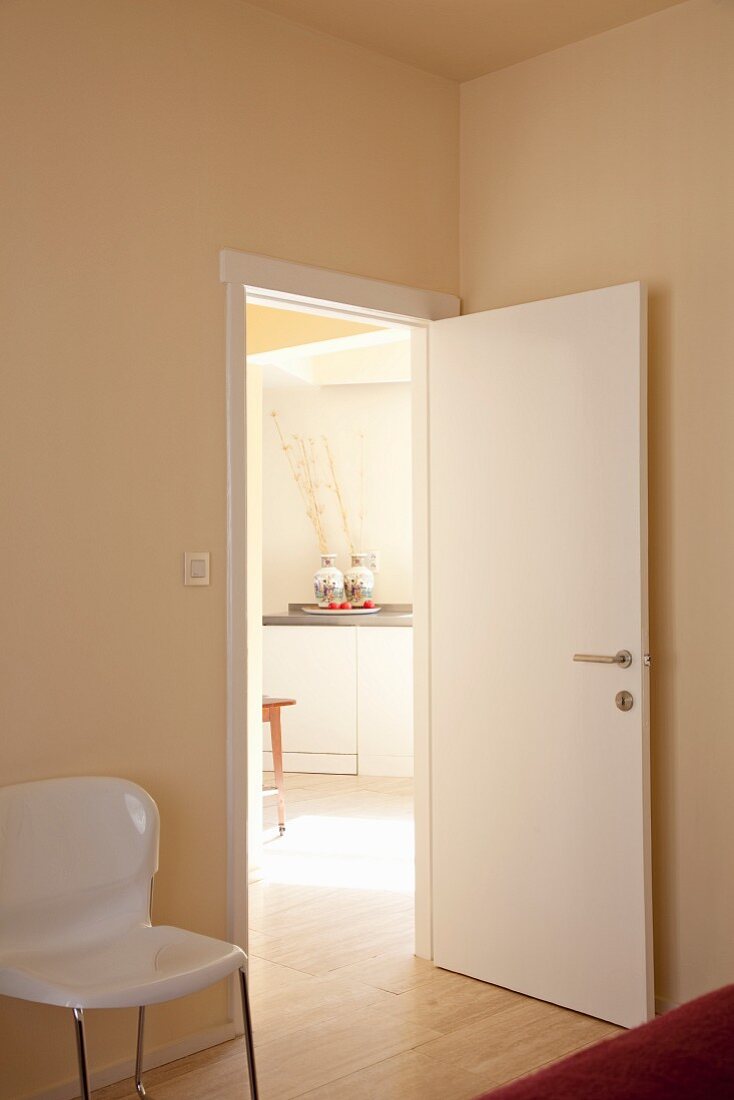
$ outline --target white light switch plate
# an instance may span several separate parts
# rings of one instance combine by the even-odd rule
[[[367,552],[367,567],[374,573],[378,573],[380,570],[380,559],[381,555],[379,550],[371,550]]]
[[[210,552],[184,552],[184,584],[187,586],[201,586],[210,584]]]

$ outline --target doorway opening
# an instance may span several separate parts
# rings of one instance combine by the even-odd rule
[[[319,976],[358,967],[377,957],[414,954],[413,705],[413,489],[411,329],[402,322],[344,316],[334,310],[285,303],[247,291],[248,541],[259,543],[261,570],[259,587],[248,596],[250,659],[257,650],[262,668],[262,714],[248,729],[248,759],[250,764],[249,931],[253,969],[266,968],[276,991],[285,971]]]
[[[226,284],[227,537],[227,815],[228,935],[232,941],[248,946],[248,888],[250,863],[257,867],[262,829],[262,475],[262,404],[259,374],[246,366],[246,302],[271,302],[319,316],[339,317],[376,326],[383,322],[396,322],[409,328],[411,365],[413,569],[413,710],[415,839],[415,954],[424,959],[432,958],[431,895],[431,807],[428,462],[428,329],[433,321],[459,315],[460,301],[453,295],[404,286],[225,248],[220,254],[220,280]],[[229,1017],[237,1027],[235,989],[230,989]]]

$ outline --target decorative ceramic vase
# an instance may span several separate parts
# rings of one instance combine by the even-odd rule
[[[374,575],[366,564],[369,555],[365,553],[352,553],[351,558],[351,568],[344,574],[344,583],[346,598],[354,607],[363,607],[365,600],[372,600],[374,589]]]
[[[319,607],[325,608],[332,602],[343,602],[345,589],[343,573],[335,566],[336,554],[321,554],[321,568],[315,573],[313,578],[315,599]]]

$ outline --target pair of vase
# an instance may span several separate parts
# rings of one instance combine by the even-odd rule
[[[351,558],[351,568],[344,574],[336,567],[336,554],[321,554],[321,568],[314,574],[314,593],[318,607],[327,608],[331,602],[340,603],[347,600],[354,608],[362,607],[366,601],[372,599],[374,590],[374,575],[366,564],[369,555],[365,553],[352,553]]]

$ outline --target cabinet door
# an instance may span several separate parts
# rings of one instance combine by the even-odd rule
[[[354,754],[357,750],[356,723],[356,629],[349,627],[326,627],[266,626],[263,630],[264,639],[263,686],[265,695],[291,697],[297,699],[297,705],[284,710],[282,717],[283,751],[287,753]],[[264,726],[263,748],[270,750],[269,728]]]
[[[413,670],[412,629],[404,627],[357,628],[358,676],[358,734],[359,770],[360,774],[412,775],[413,737]]]

